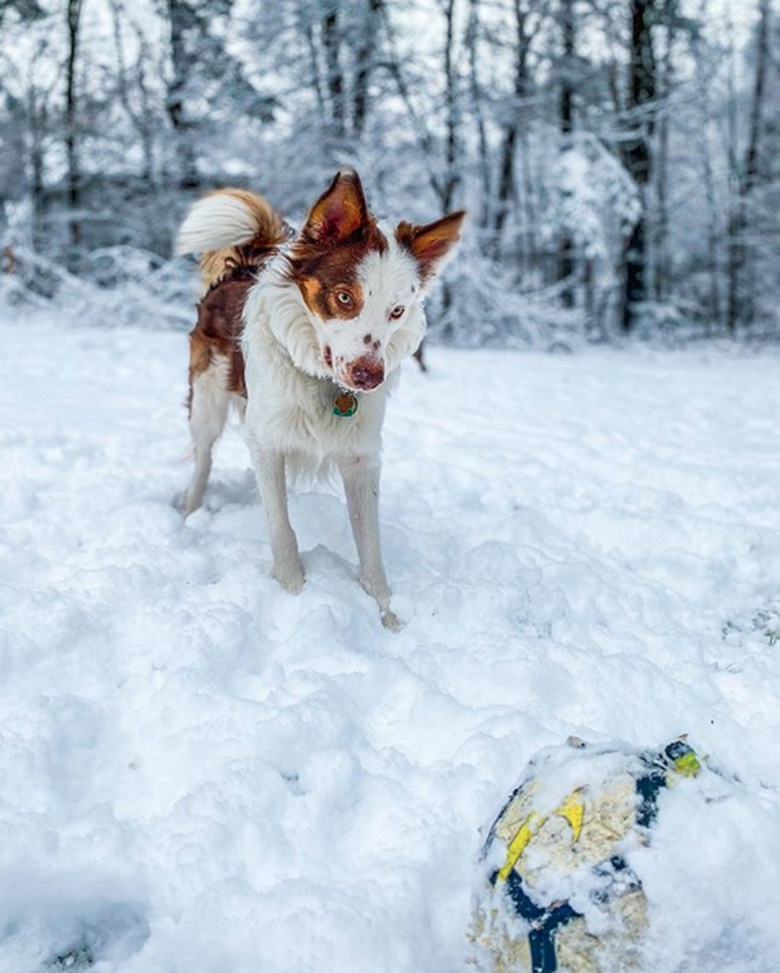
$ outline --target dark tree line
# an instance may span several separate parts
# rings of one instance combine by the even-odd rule
[[[465,205],[472,216],[467,249],[441,290],[436,317],[445,336],[469,343],[547,339],[559,332],[601,339],[624,332],[777,335],[780,282],[780,19],[769,0],[745,0],[740,23],[728,23],[728,7],[716,0],[325,0],[212,0],[0,0],[0,227],[4,244],[26,247],[88,276],[94,252],[122,244],[167,259],[174,225],[192,196],[216,184],[239,183],[265,192],[294,217],[301,214],[338,164],[351,163],[362,172],[377,210],[423,219]]]

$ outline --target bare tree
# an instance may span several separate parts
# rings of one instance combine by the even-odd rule
[[[340,139],[346,135],[346,98],[344,76],[341,61],[341,50],[342,38],[338,4],[329,0],[325,7],[321,20],[321,32],[326,64],[326,83],[328,92],[334,135]]]
[[[376,64],[376,49],[383,5],[383,0],[363,0],[358,23],[361,35],[356,40],[356,65],[352,97],[352,118],[354,135],[359,139],[362,135],[366,125],[369,103],[369,88],[370,80]]]
[[[671,123],[670,117],[674,85],[674,66],[673,57],[676,29],[675,21],[670,16],[665,23],[663,55],[658,66],[658,107],[656,113],[656,133],[652,179],[655,197],[654,202],[655,210],[649,242],[648,270],[651,275],[651,289],[654,300],[661,302],[665,300],[668,294],[670,267],[667,247],[670,221],[669,204],[669,150]]]
[[[146,38],[137,24],[131,24],[138,50],[134,71],[132,72],[139,101],[134,104],[131,76],[126,64],[123,23],[127,16],[122,0],[110,0],[112,17],[114,48],[116,57],[117,89],[119,100],[141,143],[144,160],[142,178],[151,185],[155,178],[154,147],[154,136],[156,121],[147,80],[147,65],[150,60],[149,46]]]
[[[691,47],[694,59],[697,109],[698,137],[696,141],[700,163],[706,207],[706,254],[709,286],[708,309],[712,318],[713,330],[718,331],[722,325],[722,291],[720,246],[721,226],[720,207],[718,202],[711,141],[708,135],[708,127],[713,117],[712,96],[711,90],[713,81],[723,57],[721,49],[711,50],[697,24],[691,35]],[[709,10],[709,0],[700,0],[697,17],[699,25],[705,23]]]
[[[637,321],[638,309],[648,298],[647,265],[647,190],[651,174],[650,139],[652,135],[656,103],[657,69],[653,43],[653,28],[657,20],[656,0],[631,0],[630,16],[631,24],[628,94],[626,112],[628,131],[623,150],[625,164],[640,190],[641,209],[625,249],[625,281],[621,320],[623,331],[629,332]]]
[[[769,47],[771,0],[759,0],[759,20],[756,39],[755,72],[750,108],[748,139],[742,165],[732,166],[732,176],[736,185],[728,229],[728,282],[727,325],[730,332],[735,333],[740,319],[746,324],[752,323],[755,311],[753,289],[743,281],[748,271],[748,246],[745,238],[748,227],[749,203],[759,177],[759,157],[762,132],[766,82],[769,63]]]
[[[196,15],[190,3],[185,0],[166,0],[170,37],[170,54],[172,71],[167,90],[166,110],[175,134],[175,145],[178,171],[176,181],[182,189],[197,188],[200,184],[194,140],[195,124],[187,109],[187,88],[194,61],[187,40],[187,35],[196,23]]]
[[[469,0],[469,14],[465,42],[468,53],[470,106],[477,132],[478,158],[477,166],[480,191],[479,226],[484,230],[489,229],[492,203],[491,157],[485,115],[485,95],[479,78],[479,53],[480,25],[479,0]]]
[[[574,0],[561,0],[561,10],[560,14],[563,44],[563,63],[561,67],[561,78],[559,108],[560,127],[562,138],[562,152],[571,151],[573,126],[575,37]],[[574,241],[569,227],[565,227],[561,236],[560,243],[557,278],[563,285],[561,296],[565,307],[574,307],[574,292],[572,286],[572,279],[575,267]]]
[[[77,125],[77,105],[76,76],[82,12],[83,6],[82,0],[67,0],[66,16],[67,35],[66,88],[65,115],[65,138],[67,165],[67,191],[70,210],[69,227],[69,263],[72,268],[76,266],[80,239],[80,231],[78,216],[81,182]]]
[[[514,35],[515,39],[512,95],[503,129],[499,154],[499,166],[494,217],[495,251],[497,257],[501,256],[503,231],[509,215],[516,184],[516,154],[522,115],[522,105],[530,87],[529,66],[529,53],[534,34],[530,27],[531,15],[522,0],[513,0]]]

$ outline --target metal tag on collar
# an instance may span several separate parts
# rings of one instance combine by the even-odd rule
[[[358,400],[355,394],[346,390],[342,390],[334,397],[333,404],[333,414],[338,417],[350,417],[354,415],[358,408]]]

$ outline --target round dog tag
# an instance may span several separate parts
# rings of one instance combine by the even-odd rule
[[[345,392],[338,395],[334,399],[333,414],[339,417],[350,417],[356,413],[358,406],[358,402],[357,398],[353,393]]]

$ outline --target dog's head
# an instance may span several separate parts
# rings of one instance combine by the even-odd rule
[[[290,278],[297,284],[314,328],[319,358],[317,372],[331,376],[336,383],[353,391],[370,392],[380,387],[386,377],[420,342],[424,320],[418,304],[426,288],[458,240],[465,213],[457,212],[424,226],[403,222],[390,231],[382,231],[368,209],[357,173],[347,170],[339,172],[325,193],[316,201],[288,256]]]

